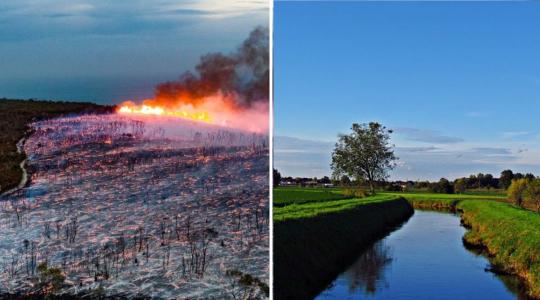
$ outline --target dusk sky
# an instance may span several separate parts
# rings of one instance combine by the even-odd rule
[[[163,0],[153,1],[133,0],[127,1],[81,0],[48,1],[34,0],[1,0],[0,5],[0,97],[95,101],[101,103],[117,103],[127,99],[141,99],[152,96],[154,86],[159,82],[176,79],[182,73],[193,68],[202,54],[219,51],[227,53],[234,51],[255,26],[267,26],[269,11],[267,0],[237,0],[223,1],[213,0],[193,1]]]
[[[397,168],[391,172],[391,179],[425,179],[454,178],[480,172],[498,175],[503,169],[540,174],[540,40],[540,2],[434,2],[276,2],[274,23],[275,137],[274,163],[284,176],[330,176],[330,155],[338,133],[347,133],[352,123],[377,121],[396,131],[391,137],[399,159]]]

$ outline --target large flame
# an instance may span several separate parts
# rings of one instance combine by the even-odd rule
[[[165,107],[148,105],[144,104],[140,105],[136,105],[130,101],[126,101],[119,107],[118,112],[122,114],[140,114],[149,115],[166,116],[183,118],[208,123],[212,123],[212,119],[207,111],[194,111],[170,109]]]
[[[262,102],[257,102],[248,107],[241,107],[235,104],[229,97],[236,97],[233,95],[226,96],[221,93],[217,93],[213,95],[205,97],[196,101],[176,100],[156,98],[144,100],[141,104],[137,104],[131,101],[126,101],[121,104],[116,113],[123,114],[140,115],[169,117],[180,118],[221,126],[249,131],[264,134],[268,133],[268,103]]]

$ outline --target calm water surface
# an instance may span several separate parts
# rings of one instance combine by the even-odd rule
[[[517,279],[507,276],[498,276],[485,270],[490,266],[487,258],[463,248],[462,237],[466,231],[460,224],[459,216],[447,213],[431,212],[417,210],[408,222],[385,238],[377,242],[360,254],[355,262],[343,273],[339,275],[328,289],[320,294],[316,299],[490,299],[527,299],[519,291]]]

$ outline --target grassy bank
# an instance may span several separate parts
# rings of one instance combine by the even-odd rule
[[[114,107],[108,106],[102,106],[91,103],[61,102],[39,101],[17,100],[0,99],[0,193],[17,186],[21,180],[22,172],[19,165],[25,158],[25,154],[17,152],[17,142],[23,138],[27,130],[27,125],[34,120],[39,119],[48,118],[75,113],[103,113],[112,111]]]
[[[497,269],[523,278],[528,287],[528,294],[535,298],[540,298],[540,215],[536,213],[504,203],[481,201],[471,201],[467,200],[458,202],[457,207],[462,213],[462,222],[470,228],[464,237],[464,241],[471,245],[484,248],[489,254],[491,262]]]
[[[302,204],[294,204],[274,208],[274,299],[309,299],[314,297],[320,292],[348,265],[352,262],[360,250],[385,235],[412,215],[413,211],[411,206],[405,199],[391,195],[379,195],[360,199],[331,200],[324,202],[314,202]]]
[[[497,201],[501,202],[506,201],[506,196],[501,194],[448,194],[426,193],[407,193],[404,192],[400,193],[381,193],[385,195],[392,195],[402,197],[408,200],[415,209],[436,210],[454,210],[456,206],[460,201],[467,200]]]

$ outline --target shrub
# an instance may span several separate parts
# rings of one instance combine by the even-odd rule
[[[346,197],[363,198],[369,196],[369,192],[364,189],[360,188],[348,188],[343,190],[343,195],[348,196]]]
[[[41,292],[48,293],[53,293],[59,290],[64,284],[65,277],[59,268],[49,268],[45,262],[38,265],[37,269],[39,274],[39,282],[38,287]]]
[[[539,179],[535,179],[530,181],[529,181],[525,190],[523,193],[523,197],[526,202],[534,206],[537,212],[540,212],[540,181]]]
[[[523,204],[523,199],[525,190],[527,189],[529,180],[524,178],[520,179],[513,179],[508,189],[508,197],[514,204],[520,206],[520,208]]]

